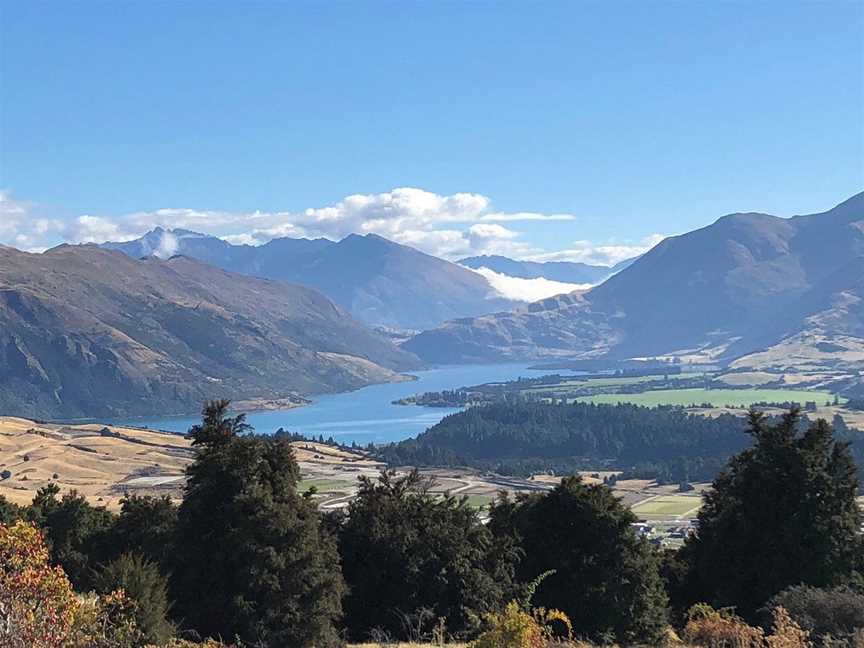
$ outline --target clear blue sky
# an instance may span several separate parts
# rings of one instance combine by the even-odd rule
[[[2,0],[2,91],[0,186],[16,200],[37,204],[38,213],[68,220],[87,213],[106,217],[165,208],[235,211],[295,211],[334,204],[347,195],[377,193],[408,185],[444,195],[470,191],[489,197],[495,210],[574,214],[575,220],[509,225],[535,247],[555,251],[581,238],[597,242],[635,240],[653,233],[676,233],[703,225],[731,211],[756,210],[785,215],[823,210],[864,188],[864,8],[861,2],[313,2],[42,2]]]

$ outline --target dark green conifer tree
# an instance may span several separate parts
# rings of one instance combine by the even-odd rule
[[[128,495],[121,500],[121,511],[110,533],[109,546],[114,549],[115,556],[127,552],[134,552],[158,564],[164,573],[170,571],[174,537],[177,518],[177,508],[167,496],[159,497]]]
[[[363,478],[358,496],[349,506],[347,517],[340,525],[339,546],[349,593],[345,600],[346,624],[350,639],[366,641],[372,629],[384,630],[393,636],[409,639],[403,622],[413,616],[415,632],[418,625],[418,615],[425,615],[430,625],[441,618],[445,618],[448,631],[458,635],[472,630],[482,613],[499,609],[513,593],[512,580],[516,552],[511,542],[495,538],[463,497],[436,497],[428,491],[428,483],[415,471],[403,477],[384,471],[377,481]]]
[[[184,500],[179,509],[175,544],[177,553],[174,576],[176,606],[184,625],[206,636],[239,639],[246,644],[276,648],[328,645],[338,640],[334,624],[340,615],[343,587],[335,541],[322,526],[315,502],[298,494],[299,468],[288,440],[242,434],[249,430],[242,417],[227,417],[228,402],[220,401],[206,404],[202,424],[190,431],[199,455],[187,470],[188,481]]]
[[[799,410],[793,409],[776,424],[770,424],[760,412],[752,411],[749,417],[749,433],[754,439],[753,445],[732,458],[727,467],[715,480],[699,516],[699,533],[687,542],[682,554],[689,566],[685,603],[704,600],[715,606],[735,606],[740,614],[752,619],[760,606],[784,588],[797,584],[806,584],[818,587],[840,584],[852,578],[856,556],[861,550],[860,536],[861,514],[856,498],[858,487],[857,471],[847,444],[835,440],[830,426],[821,419],[801,433]]]
[[[538,585],[532,600],[533,605],[562,610],[570,617],[576,634],[594,641],[650,642],[658,638],[667,621],[667,599],[658,570],[659,558],[651,546],[643,539],[637,537],[631,525],[637,519],[605,485],[586,485],[578,476],[566,478],[548,494],[518,495],[515,501],[505,497],[493,507],[490,526],[497,535],[515,538],[524,553],[517,572],[522,582],[528,582],[547,572],[553,572]]]

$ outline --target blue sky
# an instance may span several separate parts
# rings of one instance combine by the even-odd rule
[[[256,2],[41,2],[1,0],[2,56],[0,71],[0,242],[34,250],[59,242],[131,237],[153,224],[186,225],[238,241],[257,242],[278,234],[338,237],[350,231],[374,231],[446,256],[482,252],[611,262],[656,240],[710,223],[724,213],[753,210],[786,215],[824,210],[864,188],[864,9],[860,2]]]

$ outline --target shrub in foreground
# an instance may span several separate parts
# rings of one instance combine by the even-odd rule
[[[99,571],[95,581],[97,590],[106,594],[119,590],[123,591],[135,604],[133,616],[145,640],[152,643],[164,643],[174,635],[174,628],[168,620],[169,605],[167,580],[159,571],[156,565],[135,554],[123,554],[117,559],[103,566]]]
[[[702,648],[810,648],[809,632],[800,627],[781,606],[772,611],[773,631],[769,636],[760,628],[751,626],[727,609],[716,610],[707,604],[697,604],[688,611],[688,621],[683,632],[684,643]]]
[[[788,588],[771,599],[767,608],[783,607],[799,625],[820,640],[829,636],[834,643],[852,638],[857,630],[864,630],[864,595],[846,587],[841,587],[822,589],[800,585]]]

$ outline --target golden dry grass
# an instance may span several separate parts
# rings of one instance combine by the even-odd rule
[[[38,489],[54,481],[63,493],[75,489],[93,504],[116,510],[124,493],[151,494],[165,494],[179,501],[184,483],[184,471],[195,455],[189,441],[180,435],[148,430],[94,424],[82,425],[45,424],[18,418],[0,417],[0,471],[10,470],[11,476],[0,481],[0,495],[18,504],[29,504]],[[293,444],[302,473],[309,478],[332,478],[338,476],[355,482],[357,474],[376,474],[381,464],[369,459],[362,453],[345,451],[315,443],[298,442]]]

